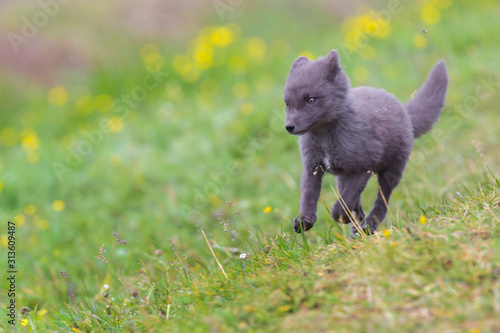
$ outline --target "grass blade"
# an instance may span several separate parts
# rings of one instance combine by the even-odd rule
[[[225,272],[223,267],[220,263],[213,250],[203,230],[201,231],[211,252],[217,263],[222,272],[228,281],[230,280]]]

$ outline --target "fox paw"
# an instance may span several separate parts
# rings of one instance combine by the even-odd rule
[[[312,228],[314,225],[316,221],[316,217],[298,216],[297,216],[294,222],[293,228],[296,233],[300,233],[302,231],[306,231]],[[302,226],[301,224],[302,221]]]
[[[372,219],[367,219],[357,223],[357,220],[355,225],[354,222],[351,226],[351,239],[354,235],[354,237],[360,236],[361,233],[364,233],[366,235],[373,235],[376,230],[377,230],[378,224],[377,222]]]
[[[373,234],[373,232],[367,227],[360,227],[360,229],[355,228],[357,227],[351,226],[351,232],[350,237],[351,239],[355,239],[361,236],[362,235],[366,235],[368,236]]]

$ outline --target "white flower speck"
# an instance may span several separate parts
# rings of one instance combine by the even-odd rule
[[[245,260],[247,259],[248,255],[246,253],[242,253],[240,256],[240,259]]]

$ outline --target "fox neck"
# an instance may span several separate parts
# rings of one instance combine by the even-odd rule
[[[357,135],[355,123],[356,123],[355,114],[354,110],[350,104],[347,98],[344,104],[338,107],[334,112],[340,116],[336,117],[333,117],[329,120],[322,123],[314,128],[315,129],[309,133],[314,137],[322,138],[329,137],[333,138],[341,135],[345,137],[346,136]]]
[[[320,145],[323,151],[329,156],[339,158],[342,156],[348,158],[352,154],[356,154],[352,149],[352,143],[356,141],[359,136],[360,129],[357,125],[355,111],[348,102],[341,110],[337,110],[340,117],[328,122],[324,123],[313,131],[309,133],[313,141]]]

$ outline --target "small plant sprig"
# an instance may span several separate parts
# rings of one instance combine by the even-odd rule
[[[119,233],[114,233],[111,235],[114,235],[116,239],[115,240],[117,245],[123,245],[127,246],[128,239],[121,240],[120,235]],[[124,252],[128,252],[128,250],[124,250]]]
[[[67,283],[70,282],[70,277],[69,273],[68,273],[65,271],[61,270],[59,273],[59,274],[63,279],[63,283]]]
[[[116,238],[116,242],[118,245],[122,244],[127,245],[128,239],[122,240],[121,239],[119,233],[113,233],[112,236],[113,234]]]
[[[104,249],[105,244],[103,243],[99,250],[99,254],[96,256],[95,257],[96,259],[101,260],[105,263],[108,263],[108,260],[107,260],[104,255],[108,252]]]

